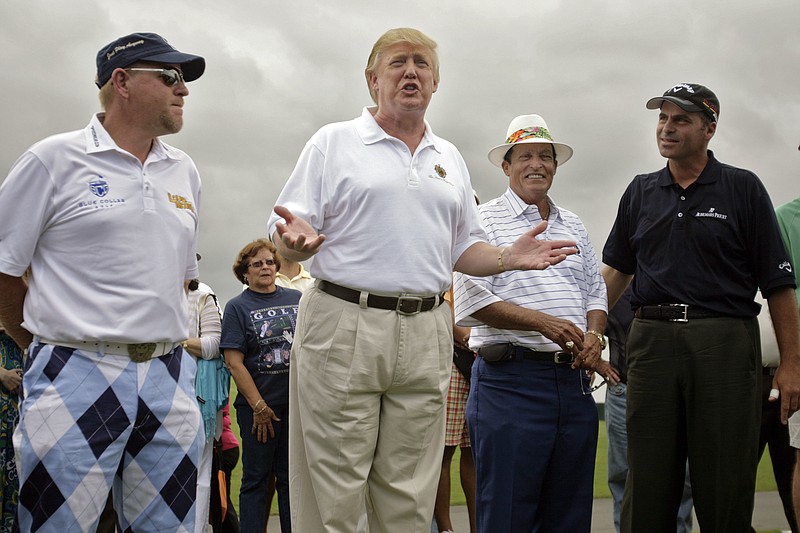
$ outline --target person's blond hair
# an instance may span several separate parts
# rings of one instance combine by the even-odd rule
[[[98,96],[102,110],[107,110],[113,99],[114,93],[114,89],[113,84],[110,79],[100,90]]]
[[[375,70],[379,61],[381,53],[391,46],[400,43],[408,43],[412,45],[428,48],[431,52],[432,58],[432,62],[431,67],[433,72],[434,82],[438,84],[439,80],[439,63],[437,49],[437,43],[429,37],[420,31],[412,28],[396,28],[387,31],[376,41],[369,56],[365,71],[365,75],[370,95],[374,102],[377,103],[377,95],[370,81],[370,76]]]

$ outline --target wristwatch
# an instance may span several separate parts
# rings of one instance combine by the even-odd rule
[[[589,330],[585,333],[593,335],[598,338],[599,341],[601,346],[601,349],[605,349],[607,345],[604,335],[599,332],[595,330]]]

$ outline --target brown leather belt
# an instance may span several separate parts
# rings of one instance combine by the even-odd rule
[[[444,293],[429,297],[411,296],[402,296],[396,297],[382,296],[368,293],[366,301],[367,307],[388,310],[393,310],[403,315],[413,315],[434,309],[444,302]],[[356,304],[360,304],[362,291],[346,287],[321,279],[317,287],[322,291],[345,301]]]

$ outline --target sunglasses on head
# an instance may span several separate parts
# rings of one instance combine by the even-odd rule
[[[123,69],[127,71],[138,71],[155,72],[159,73],[161,79],[167,86],[172,87],[182,82],[185,82],[182,73],[178,70],[174,68],[154,68],[132,67]]]

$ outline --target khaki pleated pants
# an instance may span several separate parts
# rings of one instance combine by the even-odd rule
[[[293,531],[300,533],[354,533],[365,503],[370,533],[427,533],[430,529],[444,443],[445,405],[452,361],[452,318],[448,304],[409,317],[393,311],[367,308],[335,298],[314,287],[308,290],[301,300],[290,368],[290,486]]]

